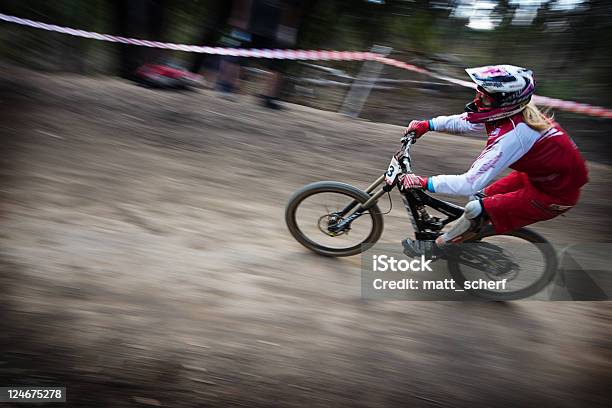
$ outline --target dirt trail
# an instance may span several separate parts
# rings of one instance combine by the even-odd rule
[[[606,406],[611,369],[610,303],[526,302],[507,304],[477,304],[442,302],[364,302],[360,297],[360,258],[328,259],[310,254],[289,237],[282,217],[288,195],[307,182],[332,178],[365,187],[386,165],[397,144],[400,127],[344,118],[336,114],[293,105],[283,112],[267,112],[246,95],[233,103],[206,91],[178,93],[147,90],[116,80],[30,73],[19,83],[12,71],[3,73],[0,132],[6,142],[2,154],[2,196],[0,344],[0,384],[67,384],[71,406],[115,406],[160,405],[176,407],[205,406],[476,406]],[[575,242],[610,241],[610,167],[594,163],[581,204],[566,217],[540,224],[537,229],[559,245]],[[477,153],[482,141],[432,133],[415,148],[415,169],[424,174],[461,171]],[[385,218],[384,242],[397,243],[412,230],[398,200],[392,213]]]

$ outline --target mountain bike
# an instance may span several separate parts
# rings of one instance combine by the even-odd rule
[[[467,281],[482,279],[493,281],[505,280],[510,283],[502,290],[474,289],[468,290],[477,296],[499,301],[512,300],[528,297],[541,291],[555,278],[558,263],[555,248],[542,236],[529,228],[523,228],[497,235],[491,224],[486,224],[472,237],[459,244],[449,244],[439,251],[434,242],[447,224],[458,219],[463,213],[463,207],[431,196],[423,190],[399,188],[398,176],[412,172],[411,146],[417,141],[415,135],[411,132],[401,139],[402,149],[399,161],[394,155],[387,170],[365,190],[338,181],[324,181],[308,184],[294,193],[286,206],[285,219],[290,233],[300,244],[320,255],[332,257],[344,257],[359,254],[371,248],[381,237],[384,225],[383,215],[378,206],[379,200],[397,187],[414,228],[414,241],[404,240],[404,253],[411,258],[421,254],[445,260],[448,264],[448,270],[457,284],[462,285]]]

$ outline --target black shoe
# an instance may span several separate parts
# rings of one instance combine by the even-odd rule
[[[235,88],[231,83],[225,81],[221,81],[216,84],[215,89],[220,97],[226,100],[234,102],[236,101]]]
[[[275,110],[283,110],[284,108],[277,97],[273,97],[267,96],[263,95],[265,96],[262,96],[262,105],[267,108]]]
[[[215,86],[215,90],[216,90],[223,93],[230,94],[234,93],[235,89],[234,85],[230,82],[226,81],[218,81]]]
[[[406,239],[401,242],[404,249],[403,252],[405,255],[411,258],[419,257],[420,255],[424,254],[419,246],[418,246],[416,240]]]
[[[405,255],[411,258],[419,257],[423,255],[427,258],[433,259],[442,258],[444,254],[442,250],[436,245],[434,241],[419,241],[408,239],[401,241],[404,248],[403,252]]]

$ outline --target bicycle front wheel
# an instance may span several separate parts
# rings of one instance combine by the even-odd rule
[[[351,222],[349,229],[344,230],[337,234],[330,231],[328,227],[341,221],[347,216],[339,217],[337,214],[355,200],[363,205],[370,197],[368,194],[348,184],[330,181],[308,184],[293,194],[286,207],[285,218],[289,231],[296,240],[310,250],[325,256],[339,257],[355,255],[360,253],[378,241],[383,231],[383,218],[377,205],[375,205],[362,215]]]

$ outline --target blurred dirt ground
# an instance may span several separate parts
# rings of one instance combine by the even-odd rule
[[[0,385],[66,385],[69,406],[183,406],[378,406],[449,407],[480,406],[609,407],[612,358],[610,302],[525,302],[484,304],[443,302],[364,302],[360,297],[360,258],[328,259],[310,254],[289,236],[283,221],[284,205],[293,191],[312,180],[335,179],[364,187],[386,168],[390,155],[396,151],[401,127],[345,118],[335,114],[295,105],[280,113],[262,109],[247,95],[232,103],[208,91],[175,93],[145,89],[114,79],[98,79],[3,69],[0,75],[2,210],[0,292]],[[535,227],[558,245],[610,241],[610,166],[590,163],[591,179],[579,206],[567,215]],[[480,140],[431,133],[415,147],[415,169],[422,174],[463,171],[480,149]],[[412,231],[399,200],[387,217],[383,242],[398,243]]]

